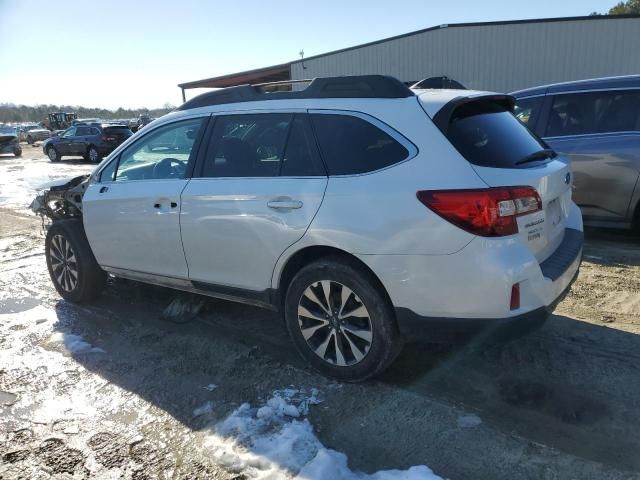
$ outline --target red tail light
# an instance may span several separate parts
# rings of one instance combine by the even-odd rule
[[[515,187],[501,187],[471,190],[455,190],[421,191],[417,192],[417,198],[426,206],[445,219],[459,227],[473,234],[488,237],[504,236],[518,233],[516,217],[525,214],[531,213],[542,209],[542,202],[536,190],[528,186],[517,186]]]
[[[110,138],[105,135],[102,135],[101,137],[101,141],[103,142],[107,142],[109,139]]]

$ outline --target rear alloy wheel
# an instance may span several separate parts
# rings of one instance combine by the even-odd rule
[[[91,300],[97,297],[103,289],[106,281],[106,274],[98,265],[88,243],[80,220],[71,219],[54,222],[48,230],[45,245],[45,254],[50,277],[57,291],[64,299],[75,303],[79,303]]]
[[[322,360],[341,367],[359,363],[365,358],[370,349],[373,338],[373,334],[369,312],[361,301],[350,288],[338,282],[323,280],[307,287],[298,303],[298,322],[302,335],[310,349]]]
[[[16,147],[13,152],[15,157],[21,157],[22,155],[22,148],[20,147]]]
[[[55,147],[49,147],[47,150],[47,155],[51,162],[55,162],[59,161],[59,155]]]
[[[90,161],[90,162],[95,163],[99,162],[100,158],[99,152],[97,150],[94,146],[90,146],[87,152],[86,158]]]
[[[363,381],[380,373],[390,365],[401,349],[402,341],[396,325],[393,308],[378,281],[362,266],[347,258],[328,257],[309,264],[298,272],[289,285],[285,301],[285,318],[288,330],[300,354],[323,374],[345,381],[354,382]]]

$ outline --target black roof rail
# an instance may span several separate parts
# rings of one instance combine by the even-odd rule
[[[268,100],[291,99],[340,98],[404,98],[414,96],[413,92],[403,83],[394,77],[381,75],[363,75],[357,76],[322,77],[311,80],[296,80],[231,87],[204,93],[184,103],[176,110],[187,110],[200,107],[224,104]],[[304,90],[284,91],[266,91],[269,87],[308,82],[309,84]]]

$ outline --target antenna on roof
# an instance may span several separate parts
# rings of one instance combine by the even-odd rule
[[[300,59],[301,57],[301,62],[303,70],[308,68],[304,65],[304,51],[302,48],[299,53]]]

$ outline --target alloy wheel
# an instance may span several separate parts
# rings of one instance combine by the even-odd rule
[[[365,305],[351,289],[339,282],[328,280],[323,280],[314,283],[305,289],[298,303],[298,322],[301,333],[307,344],[314,353],[325,361],[337,366],[352,366],[362,361],[368,353],[373,341],[373,331],[369,313]]]
[[[98,153],[96,149],[92,147],[89,151],[89,158],[91,162],[96,162],[98,158]]]
[[[55,150],[56,149],[52,147],[48,149],[48,156],[51,161],[55,161],[57,158],[57,151]]]
[[[67,292],[71,292],[76,288],[78,280],[78,267],[74,251],[66,238],[61,235],[54,235],[51,241],[50,254],[51,267],[55,278],[60,287]]]

